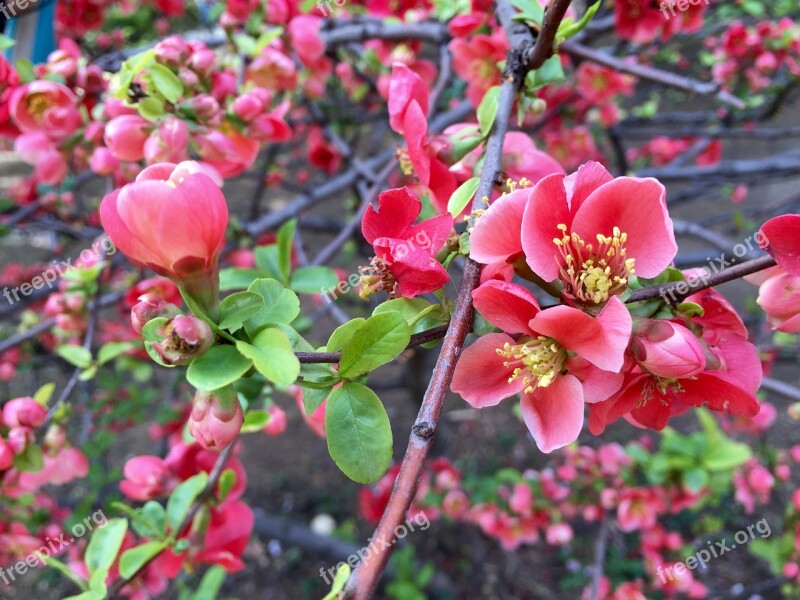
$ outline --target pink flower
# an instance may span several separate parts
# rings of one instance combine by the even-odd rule
[[[624,488],[620,493],[617,509],[617,516],[621,531],[629,532],[649,529],[656,525],[659,513],[663,512],[665,508],[662,496],[656,488],[643,488]]]
[[[43,80],[29,83],[16,88],[11,94],[9,101],[9,114],[19,129],[26,133],[44,133],[55,139],[61,139],[73,133],[79,126],[81,122],[77,99],[70,89],[63,85],[55,82]]]
[[[794,214],[787,214],[770,219],[762,226],[757,237],[760,246],[775,258],[776,262],[790,274],[796,276],[800,276],[800,215]]]
[[[572,528],[568,523],[553,523],[546,528],[545,534],[545,538],[548,544],[554,546],[563,546],[569,544],[572,540],[574,536]]]
[[[132,260],[172,279],[190,293],[208,310],[214,312],[218,294],[218,259],[225,242],[228,213],[226,202],[217,182],[208,173],[215,174],[196,162],[185,162],[177,165],[165,163],[148,167],[139,174],[135,181],[107,195],[100,205],[100,215],[104,228],[116,247]]]
[[[269,420],[263,430],[267,435],[274,436],[280,435],[285,432],[287,425],[287,417],[285,411],[276,405],[271,405],[268,410],[269,416]]]
[[[647,278],[656,276],[669,266],[677,251],[672,224],[667,211],[664,187],[657,180],[625,177],[614,178],[599,163],[589,162],[571,176],[551,175],[539,182],[529,193],[522,220],[522,246],[528,266],[546,281],[559,280],[563,286],[562,295],[571,303],[591,305],[606,302],[611,296],[624,291],[631,273]],[[472,256],[481,262],[488,262],[484,245],[479,245],[477,253],[473,235]],[[482,241],[490,242],[493,236],[489,233]],[[494,237],[504,235],[500,229]]]
[[[152,348],[160,357],[163,362],[168,365],[187,365],[195,358],[203,354],[213,345],[215,337],[209,325],[204,321],[194,316],[179,315],[172,318],[157,330],[164,339],[160,342],[152,343]]]
[[[641,319],[636,321],[631,344],[631,353],[642,368],[655,375],[666,378],[677,378],[690,377],[704,370],[706,363],[703,349],[692,332],[682,325],[662,319]]]
[[[243,412],[236,393],[232,386],[210,392],[199,390],[195,395],[192,412],[189,421],[189,431],[202,447],[209,450],[220,451],[227,447],[236,440],[241,430],[243,422]]]
[[[541,311],[533,295],[521,286],[490,279],[473,292],[474,305],[484,318],[507,333],[494,333],[483,336],[463,352],[456,366],[451,389],[477,409],[495,405],[505,398],[522,393],[522,415],[540,450],[547,453],[575,441],[583,425],[585,404],[605,400],[618,390],[622,377],[617,374],[622,367],[631,329],[631,317],[624,305],[613,297],[596,319],[573,307],[557,306]]]
[[[120,162],[109,148],[103,147],[97,147],[93,152],[90,161],[90,167],[92,171],[100,175],[111,175],[120,167]]]
[[[0,471],[4,471],[12,467],[13,465],[15,455],[13,451],[9,445],[0,437]]]
[[[175,483],[175,478],[166,462],[161,458],[154,456],[137,456],[127,461],[123,472],[125,479],[120,482],[120,491],[133,500],[142,501],[152,500],[168,493]]]
[[[450,280],[447,272],[436,259],[435,255],[450,235],[453,225],[452,216],[445,214],[414,224],[422,208],[421,202],[409,188],[396,188],[379,194],[378,211],[369,206],[362,220],[362,232],[367,242],[373,245],[376,253],[371,274],[362,276],[362,298],[382,289],[395,296],[412,297],[434,291],[445,285]]]
[[[169,116],[149,136],[144,144],[143,152],[147,165],[162,162],[171,162],[178,163],[188,158],[187,148],[189,137],[188,127],[184,121],[178,118]]]
[[[24,160],[35,167],[34,174],[36,179],[42,183],[55,186],[63,182],[67,174],[68,169],[67,160],[65,154],[59,150],[57,144],[44,133],[31,133],[18,136],[14,144],[16,152],[23,156]]]
[[[155,318],[162,317],[170,318],[178,316],[180,312],[175,305],[166,301],[163,296],[153,293],[147,293],[140,296],[138,301],[131,309],[131,325],[136,333],[141,334],[142,329],[146,323]]]
[[[140,161],[144,156],[144,146],[152,128],[151,123],[138,115],[122,115],[112,119],[106,126],[104,139],[106,145],[117,159],[127,161]]]
[[[18,427],[24,427],[32,429],[36,429],[44,422],[47,412],[47,408],[30,397],[22,397],[10,400],[3,405],[2,410],[3,423],[9,428]]]
[[[246,171],[255,161],[260,147],[258,140],[246,137],[231,128],[224,133],[215,129],[208,130],[195,136],[194,140],[197,145],[197,150],[204,162],[212,166],[225,178],[234,177]]]
[[[800,277],[786,272],[782,267],[778,266],[752,276],[745,278],[752,283],[760,284],[758,302],[766,314],[769,325],[775,330],[787,333],[794,333],[800,331]]]
[[[292,47],[296,52],[302,62],[307,65],[312,65],[324,55],[325,49],[325,44],[321,39],[319,34],[322,23],[322,19],[316,16],[302,14],[295,17],[289,22],[288,31],[291,41]]]
[[[453,68],[460,78],[467,82],[467,97],[474,107],[478,107],[486,91],[491,87],[499,83],[501,72],[497,64],[505,60],[508,49],[508,42],[502,28],[496,28],[491,35],[476,34],[470,40],[466,40],[458,38],[451,41],[449,47],[453,57]]]

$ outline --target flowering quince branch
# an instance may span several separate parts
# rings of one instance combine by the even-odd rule
[[[345,588],[346,596],[359,600],[366,600],[373,596],[390,556],[395,537],[395,528],[403,522],[415,492],[425,460],[434,440],[444,400],[454,374],[460,350],[471,328],[472,312],[472,292],[479,283],[480,265],[468,258],[463,271],[461,286],[449,327],[444,339],[438,362],[422,401],[394,487],[383,515],[372,537],[386,550],[363,560],[350,577]],[[525,66],[513,60],[514,53],[523,51],[525,45],[531,43],[530,36],[520,27],[512,28],[512,9],[505,0],[498,0],[497,5],[498,18],[509,35],[511,48],[499,95],[494,125],[487,141],[483,165],[473,207],[478,209],[482,198],[490,195],[500,168],[503,144],[515,97],[527,69],[536,69],[552,54],[552,48],[544,45],[553,41],[557,28],[571,0],[555,0],[546,11],[558,17],[547,17],[530,62]]]

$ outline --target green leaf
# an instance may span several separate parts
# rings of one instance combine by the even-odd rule
[[[264,272],[269,277],[278,280],[282,279],[281,269],[279,263],[279,252],[277,243],[258,247],[254,251],[255,260],[257,268]]]
[[[752,455],[751,449],[746,445],[742,443],[729,441],[728,443],[712,445],[703,458],[703,464],[711,471],[730,471],[748,461]]]
[[[94,531],[87,547],[84,559],[88,572],[92,575],[99,573],[106,574],[115,561],[123,542],[124,537],[128,529],[128,520],[120,518],[109,519],[107,524],[101,528]]]
[[[293,242],[297,223],[296,218],[288,221],[279,229],[277,237],[279,267],[283,282],[288,284],[291,270],[291,255]]]
[[[241,431],[244,433],[248,433],[262,430],[267,424],[270,418],[270,414],[264,410],[249,410],[245,416]]]
[[[181,523],[188,513],[193,503],[205,488],[208,480],[208,476],[204,471],[181,483],[172,493],[168,500],[166,509],[167,521],[172,531],[173,536],[181,533],[175,530]]]
[[[547,85],[560,82],[566,79],[559,54],[555,54],[544,62],[540,68],[530,73],[530,77],[526,79],[526,89],[532,90],[537,90]]]
[[[484,137],[488,136],[491,131],[496,115],[497,109],[499,102],[499,98],[500,86],[492,86],[485,94],[477,110],[477,117],[481,132]]]
[[[388,312],[370,317],[366,322],[361,325],[343,347],[341,360],[339,366],[339,374],[343,377],[352,378],[372,370],[391,361],[406,348],[410,339],[410,328],[402,315],[396,312]]]
[[[130,579],[147,563],[162,552],[167,546],[166,541],[152,541],[132,548],[124,552],[121,556],[119,566],[119,571],[122,577],[126,579]]]
[[[87,349],[82,346],[72,345],[61,345],[55,349],[55,353],[74,366],[83,369],[88,368],[92,362],[92,353]]]
[[[15,45],[15,41],[12,39],[0,33],[0,51],[5,50]]]
[[[168,101],[174,104],[181,98],[184,92],[183,84],[175,73],[167,67],[159,63],[154,62],[149,68],[150,77],[154,85],[160,94]]]
[[[22,83],[28,83],[36,79],[37,79],[36,72],[33,63],[26,58],[21,58],[16,60],[15,65],[14,65]]]
[[[448,203],[447,209],[454,219],[460,215],[469,204],[478,189],[480,182],[480,177],[472,177],[463,183],[452,195]]]
[[[217,600],[218,595],[223,584],[227,573],[225,569],[218,565],[212,565],[206,572],[201,580],[196,593],[193,595],[192,600]]]
[[[318,266],[302,267],[292,272],[289,281],[289,287],[296,292],[310,294],[323,294],[335,288],[339,281],[338,277],[334,271],[328,267]]]
[[[108,342],[99,349],[97,357],[97,364],[102,365],[114,359],[135,347],[135,344],[131,342]]]
[[[152,344],[163,341],[163,337],[159,332],[162,326],[168,322],[168,319],[164,317],[158,317],[148,321],[143,327],[141,333],[145,349],[152,360],[158,364],[170,368],[175,366],[164,363],[158,353],[153,350]]]
[[[140,99],[137,105],[137,109],[142,117],[150,121],[154,121],[165,114],[165,108],[163,100],[152,96],[146,98]]]
[[[374,315],[390,312],[396,312],[402,315],[412,329],[412,333],[417,333],[444,324],[446,320],[442,320],[443,314],[440,306],[431,303],[421,298],[397,298],[379,304],[373,312]]]
[[[273,279],[258,279],[251,284],[247,291],[258,293],[264,300],[265,306],[245,322],[245,330],[251,335],[263,327],[274,324],[289,324],[300,314],[300,303],[296,294],[290,290],[286,289],[281,283]]]
[[[186,376],[190,384],[199,389],[208,391],[215,390],[237,381],[252,367],[252,362],[232,345],[219,345],[213,347],[205,353],[194,359],[188,368]]]
[[[41,471],[44,466],[43,455],[42,449],[36,443],[31,443],[26,446],[24,451],[14,457],[13,464],[20,472],[36,472]]]
[[[264,276],[262,271],[256,269],[234,268],[226,268],[220,270],[220,291],[227,291],[237,289],[246,289],[257,279]]]
[[[84,591],[88,590],[88,585],[86,581],[82,579],[64,563],[55,558],[41,554],[36,551],[36,555],[42,563],[48,567],[52,567],[75,584],[80,589]]]
[[[331,591],[322,600],[337,600],[344,588],[351,574],[351,567],[346,563],[341,563],[341,566],[337,568],[337,572],[332,584]]]
[[[708,473],[700,468],[695,468],[684,472],[682,477],[684,485],[692,492],[696,493],[703,489],[708,484]]]
[[[593,5],[588,8],[581,20],[574,24],[562,22],[557,31],[557,38],[569,39],[584,29],[590,22],[598,10],[602,2],[598,1]]]
[[[237,347],[242,354],[251,360],[258,371],[268,379],[280,387],[287,387],[296,381],[300,371],[300,363],[294,353],[291,342],[284,332],[276,328],[268,328],[260,331],[253,339],[251,344],[241,341],[237,342]]]
[[[266,307],[264,299],[257,293],[248,291],[244,291],[229,295],[220,302],[220,318],[219,327],[233,332],[241,328],[245,320],[253,316]]]
[[[326,411],[326,437],[329,452],[337,466],[350,478],[357,482],[365,484],[377,481],[388,469],[392,456],[392,433],[389,418],[379,398],[370,388],[355,382],[348,382],[340,388],[333,390],[328,399]]]
[[[47,406],[55,390],[55,383],[48,383],[43,385],[34,393],[33,397],[35,401],[43,406]]]
[[[218,486],[219,488],[218,495],[220,503],[224,502],[235,485],[237,480],[236,472],[231,468],[224,470],[220,477]]]
[[[366,319],[359,317],[341,325],[332,333],[326,346],[326,351],[331,352],[336,352],[342,349],[342,348],[347,341],[352,338],[355,333],[362,324],[366,322]],[[379,307],[384,305],[382,303]]]
[[[238,51],[239,51],[250,56],[255,56],[258,52],[256,42],[253,38],[246,34],[242,33],[238,33],[233,36],[234,43]]]
[[[528,21],[538,26],[541,26],[544,16],[544,10],[537,0],[511,0],[511,4],[520,10],[522,12],[512,17],[516,20]]]

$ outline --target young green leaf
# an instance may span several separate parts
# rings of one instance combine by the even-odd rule
[[[335,272],[328,267],[316,266],[311,267],[301,267],[292,272],[289,281],[289,287],[296,292],[310,294],[321,294],[335,288],[338,284],[339,280]]]
[[[120,518],[108,520],[106,525],[94,531],[87,547],[84,559],[88,572],[93,575],[97,573],[107,573],[115,561],[128,528],[128,520]]]
[[[130,579],[147,563],[162,552],[167,546],[167,542],[163,541],[151,541],[125,551],[121,556],[119,566],[119,571],[122,577],[126,579]]]
[[[499,98],[500,86],[492,86],[485,94],[477,110],[477,116],[482,136],[486,137],[490,134],[496,115],[497,109],[499,102]]]
[[[166,510],[168,524],[172,530],[172,534],[176,536],[181,532],[175,530],[186,516],[192,504],[204,489],[208,480],[208,476],[204,471],[181,483],[172,493],[168,500]]]
[[[402,314],[395,312],[388,312],[371,317],[359,327],[343,347],[341,360],[339,366],[339,374],[346,378],[353,378],[370,371],[391,361],[406,348],[410,339],[410,328]]]
[[[478,189],[480,181],[480,177],[473,177],[464,182],[452,195],[448,203],[447,210],[455,219],[459,216],[469,204]]]
[[[90,351],[82,346],[72,345],[65,344],[57,347],[55,353],[74,366],[84,369],[89,367],[92,362],[92,355]]]
[[[220,321],[218,325],[220,329],[225,329],[233,332],[241,328],[245,320],[253,316],[265,307],[265,302],[261,295],[254,292],[246,291],[230,294],[222,300],[220,304]]]
[[[248,291],[258,293],[263,299],[265,305],[260,311],[245,321],[245,330],[251,335],[263,327],[273,324],[290,324],[300,312],[300,304],[297,295],[283,286],[280,282],[273,279],[258,279],[249,286]]]
[[[359,483],[370,483],[378,480],[388,468],[392,457],[392,432],[388,416],[379,398],[370,388],[355,382],[348,382],[341,387],[332,391],[326,409],[326,436],[329,452],[337,466],[350,478]]]
[[[276,328],[268,328],[260,331],[253,339],[251,344],[241,341],[237,342],[238,351],[251,360],[258,371],[268,379],[280,387],[285,387],[293,383],[299,375],[300,369],[300,363],[295,355],[290,341],[284,332]]]
[[[188,381],[196,388],[209,391],[221,388],[238,380],[252,367],[252,361],[241,353],[233,345],[219,345],[213,347],[205,353],[194,359],[188,368],[186,376]]]

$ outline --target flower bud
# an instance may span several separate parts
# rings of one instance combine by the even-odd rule
[[[222,113],[219,103],[214,97],[207,94],[199,94],[189,101],[189,107],[194,113],[199,122],[214,125],[220,122]]]
[[[161,295],[153,293],[148,293],[140,296],[137,303],[131,308],[131,323],[134,330],[139,334],[146,323],[155,318],[162,317],[171,318],[180,315],[179,309],[173,304],[167,302]]]
[[[66,433],[63,427],[59,425],[53,424],[48,428],[43,441],[43,446],[48,452],[57,453],[65,446],[66,441]]]
[[[200,390],[195,395],[193,407],[189,422],[189,431],[202,447],[209,450],[220,451],[227,447],[234,442],[241,430],[244,418],[242,409],[233,386],[229,385],[212,392]]]
[[[112,175],[119,167],[120,161],[116,158],[110,149],[103,147],[99,147],[94,150],[90,162],[90,167],[92,171],[100,175]]]
[[[287,424],[287,417],[285,411],[276,405],[269,407],[268,411],[270,418],[263,430],[267,435],[274,436],[280,435],[286,430]]]
[[[127,161],[137,161],[142,159],[144,155],[144,144],[149,135],[151,127],[150,122],[137,115],[124,115],[113,118],[106,126],[105,135],[105,144],[117,159]]]
[[[15,427],[9,430],[7,438],[8,445],[14,454],[17,455],[22,454],[30,443],[34,442],[33,432],[29,429],[24,427]]]
[[[35,429],[44,422],[47,412],[46,408],[31,397],[22,397],[10,400],[3,406],[2,415],[4,424],[9,428],[20,427]]]
[[[196,357],[204,353],[213,345],[214,335],[209,325],[195,316],[177,315],[159,329],[158,333],[164,337],[163,341],[153,344],[153,348],[167,365],[184,365],[189,363]]]
[[[636,324],[631,343],[631,349],[633,356],[643,368],[657,376],[669,378],[683,378],[690,377],[704,370],[706,363],[703,348],[693,334],[684,326],[665,320],[641,319]]]
[[[14,459],[14,452],[6,441],[0,438],[0,471],[4,471],[12,467]]]
[[[136,456],[126,462],[123,473],[125,478],[120,484],[120,491],[133,500],[142,501],[152,500],[168,493],[173,486],[174,477],[167,463],[161,458],[154,456]]]
[[[231,107],[233,114],[244,121],[249,123],[264,111],[265,105],[259,95],[251,93],[245,93],[234,101]]]
[[[179,36],[171,36],[156,44],[154,48],[155,58],[158,62],[169,67],[177,68],[183,65],[189,56],[190,49],[187,43]]]

